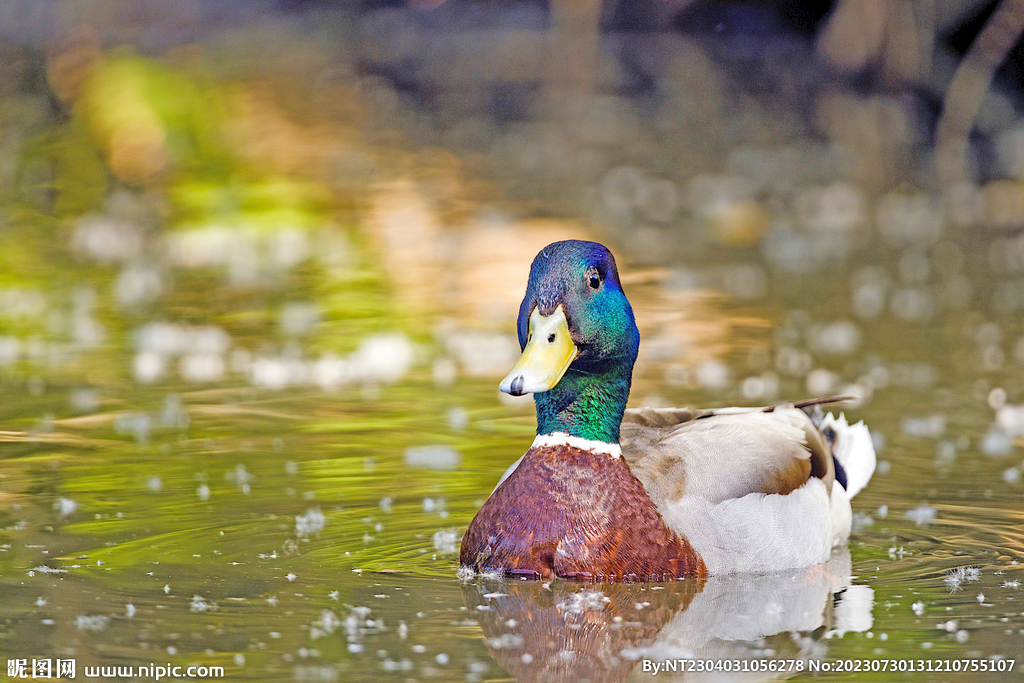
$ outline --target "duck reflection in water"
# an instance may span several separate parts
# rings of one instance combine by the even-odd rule
[[[823,639],[851,631],[867,631],[872,625],[873,590],[865,585],[852,585],[850,551],[837,547],[827,563],[802,569],[765,574],[734,574],[656,584],[542,582],[479,577],[463,586],[465,600],[481,627],[488,650],[494,661],[520,681],[610,682],[649,676],[643,672],[642,660],[660,663],[669,660],[802,660],[824,657],[826,649]],[[683,662],[677,672],[660,672],[658,681],[695,681],[706,680],[757,681],[785,678],[797,672],[686,672]]]

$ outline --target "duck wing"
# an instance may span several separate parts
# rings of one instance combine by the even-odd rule
[[[821,479],[829,492],[836,477],[831,447],[808,410],[836,399],[817,399],[807,402],[760,408],[728,408],[716,410],[681,408],[657,409],[645,408],[626,411],[621,428],[622,454],[657,505],[691,496],[715,504],[754,493],[786,495],[801,487],[813,476]]]
[[[875,462],[870,435],[862,423],[848,426],[844,418],[823,417],[817,407],[837,400],[819,399],[764,408],[730,408],[718,410],[669,409],[627,411],[621,430],[622,454],[653,500],[669,528],[686,538],[704,561],[709,573],[768,572],[826,562],[832,548],[847,541],[852,519],[847,485],[866,483]],[[856,464],[857,477],[847,477],[849,463]]]

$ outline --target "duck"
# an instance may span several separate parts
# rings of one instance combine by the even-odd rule
[[[498,389],[513,396],[533,395],[537,420],[536,437],[527,452],[507,470],[466,529],[461,544],[459,562],[467,570],[526,578],[608,582],[664,581],[733,573],[766,573],[827,563],[833,549],[848,542],[852,519],[850,500],[869,482],[877,462],[870,433],[862,421],[851,425],[843,415],[823,414],[822,407],[844,402],[850,397],[829,397],[766,407],[626,409],[641,338],[612,254],[603,244],[569,239],[547,245],[534,258],[516,323],[521,355]]]

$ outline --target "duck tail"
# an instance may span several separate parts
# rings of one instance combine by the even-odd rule
[[[820,429],[831,445],[836,467],[836,478],[842,485],[851,499],[868,483],[876,467],[876,456],[870,432],[863,421],[850,425],[842,412],[837,419],[829,412],[821,422]]]

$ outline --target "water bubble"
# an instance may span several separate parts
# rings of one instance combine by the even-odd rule
[[[75,411],[82,413],[90,413],[94,411],[98,404],[97,392],[91,388],[77,388],[72,391],[70,397],[70,402]]]
[[[10,336],[0,336],[0,366],[4,365],[8,365],[18,360],[21,355],[21,340],[16,337]]]
[[[303,336],[311,333],[320,321],[321,315],[319,308],[315,303],[307,302],[290,302],[283,306],[280,313],[279,325],[283,334],[290,337]]]
[[[833,373],[827,370],[818,368],[812,371],[808,375],[806,381],[806,386],[809,393],[817,396],[829,394],[838,383],[840,378]]]
[[[946,417],[941,414],[934,414],[926,417],[905,417],[901,424],[903,432],[908,435],[923,438],[939,438],[945,432],[946,426]]]
[[[560,611],[566,613],[579,613],[587,611],[603,611],[611,600],[606,597],[604,593],[599,591],[589,591],[585,590],[580,592],[572,593],[556,605]]]
[[[503,377],[517,360],[521,352],[517,339],[514,335],[489,333],[465,330],[457,330],[446,337],[445,342],[448,351],[458,362],[463,371],[471,377]]]
[[[488,646],[494,649],[518,649],[524,646],[524,639],[518,635],[510,633],[505,633],[498,637],[491,638],[485,641]]]
[[[777,350],[775,362],[776,368],[780,373],[791,376],[798,377],[805,376],[811,369],[812,361],[811,354],[788,347],[781,347]]]
[[[909,510],[904,515],[918,526],[926,526],[936,519],[937,515],[937,510],[933,507],[927,505],[923,505]]]
[[[887,274],[881,268],[873,267],[867,267],[858,271],[853,278],[852,303],[855,314],[860,318],[869,319],[875,318],[885,310],[888,294],[889,282]]]
[[[751,300],[763,297],[767,289],[767,276],[763,269],[754,265],[741,264],[723,269],[721,275],[723,287],[728,293],[741,300]]]
[[[744,398],[750,400],[760,399],[765,393],[765,383],[761,377],[748,377],[741,383],[741,393]]]
[[[454,382],[457,376],[458,368],[454,359],[445,357],[435,359],[432,368],[432,378],[436,385],[443,386],[451,386]]]
[[[848,183],[836,183],[826,187],[814,187],[796,191],[794,199],[794,209],[798,223],[808,231],[830,233],[846,233],[862,225],[865,219],[864,210],[864,197],[859,189]]]
[[[444,511],[445,507],[445,500],[442,498],[425,498],[422,503],[423,510],[428,513]]]
[[[1024,405],[1005,405],[996,410],[996,425],[1008,436],[1012,438],[1017,437],[1024,437]]]
[[[1005,355],[1001,348],[996,345],[990,345],[980,349],[980,366],[983,371],[992,372],[1000,369],[1004,363]]]
[[[814,350],[821,352],[839,355],[851,354],[858,348],[861,338],[860,329],[853,322],[846,320],[840,320],[810,331],[810,341]]]
[[[81,615],[76,617],[75,624],[78,629],[84,631],[102,631],[106,629],[109,622],[109,617],[104,615],[93,615],[91,616]]]
[[[952,593],[960,589],[963,583],[968,582],[977,582],[980,578],[980,571],[977,567],[962,566],[949,570],[943,580]],[[940,628],[944,626],[948,632],[953,632],[957,630],[957,622],[952,620],[943,625],[939,624]]]
[[[927,246],[936,243],[941,236],[943,223],[934,199],[922,194],[910,194],[890,193],[879,201],[876,213],[876,222],[882,237],[892,244],[898,246],[914,245]]]
[[[183,355],[179,363],[179,373],[184,380],[195,382],[209,382],[221,379],[224,374],[225,366],[223,358],[219,355],[208,353],[192,353]]]
[[[311,508],[303,514],[295,517],[295,531],[298,538],[306,538],[320,532],[324,528],[326,521],[325,516],[319,508]]]
[[[937,446],[937,453],[935,463],[937,467],[947,467],[953,464],[955,460],[957,451],[955,444],[950,441],[942,441]]]
[[[254,476],[248,472],[244,464],[237,464],[233,469],[225,472],[225,480],[233,483],[240,488],[247,486],[254,480]]]
[[[980,446],[983,453],[990,457],[1005,457],[1011,453],[1013,446],[1011,438],[998,428],[994,428],[989,430],[982,439]]]
[[[306,374],[306,366],[300,362],[292,361],[279,358],[263,357],[255,359],[249,369],[250,381],[257,386],[273,389],[282,389],[305,378]]]
[[[47,311],[47,297],[42,291],[34,289],[18,288],[10,288],[0,288],[0,315],[22,322],[40,319]],[[78,301],[82,305],[75,305],[79,309],[91,309],[94,305],[94,300]]]
[[[453,447],[442,445],[411,447],[406,450],[404,459],[407,466],[439,470],[450,470],[456,468],[459,464],[461,459],[457,451]]]
[[[151,383],[162,377],[166,372],[166,361],[165,357],[157,353],[149,351],[143,351],[135,355],[133,362],[133,373],[136,380],[141,383]]]
[[[114,284],[115,297],[122,308],[131,308],[147,304],[158,298],[162,294],[163,286],[160,274],[155,268],[137,265],[123,269],[119,274]]]
[[[316,361],[310,364],[308,368],[308,375],[312,381],[326,391],[331,391],[355,380],[354,366],[348,359],[342,358],[330,353],[325,353]],[[283,376],[277,379],[277,383],[284,382],[291,383],[293,380],[290,373],[287,373],[287,377]],[[301,373],[296,373],[296,381]]]
[[[309,239],[306,232],[297,228],[287,227],[273,232],[266,236],[267,246],[266,250],[269,266],[273,269],[283,271],[290,270],[309,258]]]
[[[449,409],[446,414],[447,423],[454,431],[463,431],[468,427],[469,421],[469,415],[465,408],[457,406]]]
[[[990,391],[987,397],[987,402],[990,407],[997,410],[1003,407],[1006,403],[1006,391],[1000,387],[996,387]]]
[[[723,389],[728,385],[730,377],[730,372],[728,367],[720,361],[711,359],[702,362],[696,369],[696,377],[698,381],[704,388],[712,390],[719,390]]]
[[[381,382],[390,383],[398,381],[407,373],[413,362],[414,350],[412,343],[401,333],[389,333],[371,336],[364,341],[350,359],[357,377],[366,382]]]
[[[81,254],[103,264],[108,264],[136,259],[142,254],[143,238],[140,228],[133,224],[110,219],[107,215],[89,214],[80,218],[75,226],[72,241],[73,248]]]
[[[202,596],[194,595],[190,603],[189,611],[195,613],[199,613],[216,610],[218,606],[214,603],[209,603]]]

